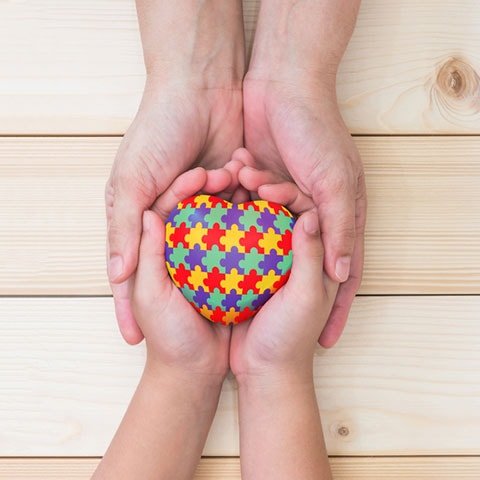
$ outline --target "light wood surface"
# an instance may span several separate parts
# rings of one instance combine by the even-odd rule
[[[355,139],[365,162],[369,200],[366,246],[366,264],[361,294],[480,293],[480,141],[477,137],[428,137],[416,138],[394,137],[363,137]],[[59,138],[0,138],[0,203],[2,207],[0,218],[0,295],[110,294],[105,273],[105,229],[103,191],[119,138]]]
[[[432,296],[396,297],[358,297],[345,333],[337,347],[328,351],[318,351],[315,357],[315,380],[329,455],[363,455],[480,454],[480,385],[477,378],[480,367],[480,296]],[[0,456],[101,456],[117,426],[138,381],[144,361],[144,346],[128,347],[117,333],[111,298],[1,298],[0,303],[0,379]],[[239,454],[236,409],[236,386],[231,378],[225,384],[219,407],[205,451],[205,455],[234,456]]]
[[[334,480],[457,480],[478,479],[478,473],[480,469],[480,457],[469,456],[465,457],[381,457],[371,458],[353,457],[334,457],[330,458]],[[0,480],[88,480],[99,462],[99,458],[53,458],[43,459],[33,458],[15,459],[0,459]],[[241,480],[239,458],[202,458],[197,470],[195,480]]]
[[[0,133],[43,133],[120,134],[126,130],[138,106],[144,82],[144,70],[140,40],[133,0],[24,0],[15,2],[0,2]],[[480,133],[479,73],[480,69],[480,11],[477,0],[400,0],[393,2],[382,0],[363,0],[354,35],[341,66],[338,79],[338,94],[343,115],[352,132],[363,133]],[[251,42],[259,0],[244,0],[247,43]]]

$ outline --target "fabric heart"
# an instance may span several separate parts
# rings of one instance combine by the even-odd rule
[[[291,213],[284,207],[275,203],[259,200],[235,205],[215,196],[197,195],[180,202],[168,217],[166,225],[166,246],[165,257],[168,270],[173,281],[193,307],[207,319],[227,325],[244,321],[254,315],[258,310],[288,279],[292,263],[292,233],[295,220]]]

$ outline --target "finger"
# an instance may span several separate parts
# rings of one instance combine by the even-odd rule
[[[225,169],[230,172],[231,178],[230,184],[223,190],[231,195],[238,189],[241,187],[238,177],[240,170],[246,165],[239,160],[233,160],[233,159],[225,165]]]
[[[244,165],[247,166],[252,166],[255,164],[255,160],[253,156],[246,148],[242,147],[235,150],[232,155],[232,161],[238,161]]]
[[[174,180],[164,193],[158,197],[152,207],[152,210],[159,215],[162,220],[165,221],[170,213],[177,205],[181,201],[195,194],[203,189],[207,181],[207,173],[204,168],[198,167],[185,172]]]
[[[313,198],[317,207],[322,234],[322,238],[325,248],[325,269],[332,280],[340,282],[344,282],[349,278],[351,263],[355,240],[355,198],[356,188],[346,183],[341,182],[333,188],[323,188],[322,185],[316,185]]]
[[[142,340],[143,335],[135,320],[130,300],[131,282],[130,278],[136,269],[138,257],[138,250],[141,228],[141,219],[142,211],[147,207],[148,199],[146,195],[136,198],[135,190],[128,186],[125,179],[112,177],[107,184],[105,195],[107,215],[107,236],[108,240],[107,247],[107,271],[114,300],[117,322],[122,335],[129,344],[136,344]]]
[[[115,312],[119,328],[122,335],[126,342],[132,345],[138,344],[143,338],[143,334],[134,317],[131,302],[132,277],[121,284],[111,284],[112,292],[114,296]]]
[[[274,172],[267,170],[259,170],[253,167],[247,166],[240,170],[239,175],[239,180],[242,186],[246,189],[250,191],[258,191],[259,186],[266,184],[271,184],[280,183],[286,180],[282,176]]]
[[[301,191],[293,182],[284,182],[283,183],[273,184],[266,184],[259,187],[258,192],[259,196],[264,200],[275,202],[285,206],[291,211],[297,215],[305,212],[313,208],[314,206],[312,199]]]
[[[123,283],[136,269],[138,258],[138,250],[141,232],[141,218],[143,212],[154,198],[154,193],[151,199],[145,194],[138,191],[126,177],[121,178],[115,177],[107,183],[105,195],[107,215],[108,259],[107,264],[108,277],[111,283]]]
[[[326,325],[319,339],[319,343],[325,348],[329,348],[335,345],[342,333],[346,324],[350,310],[356,294],[361,284],[364,260],[364,236],[367,206],[366,191],[364,176],[359,177],[359,192],[356,202],[356,237],[354,251],[352,257],[352,264],[349,279],[344,283],[340,285],[333,307]]]
[[[309,285],[313,289],[322,281],[323,273],[324,251],[320,235],[318,217],[315,211],[312,210],[303,214],[297,221],[294,227],[292,240],[293,258],[292,268],[290,278],[286,285],[287,289],[293,288],[295,292],[305,291],[305,285]]]
[[[207,180],[203,188],[206,193],[212,193],[212,194],[220,192],[226,189],[230,185],[231,181],[231,175],[229,171],[224,168],[218,168],[220,169],[207,170]]]
[[[168,279],[168,274],[165,262],[165,228],[164,223],[158,215],[151,211],[146,210],[143,215],[143,230],[140,247],[139,261],[136,274],[134,298],[136,303],[140,302],[144,306],[148,306],[152,304],[159,305],[165,293],[172,288],[172,284]]]

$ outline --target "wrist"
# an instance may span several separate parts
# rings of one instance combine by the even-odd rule
[[[242,10],[241,1],[212,0],[208,2],[199,2],[195,0],[183,0],[179,2],[145,2],[137,0],[137,5],[147,76],[156,79],[162,84],[187,82],[194,85],[198,89],[208,89],[221,88],[230,89],[240,87],[245,67],[245,55]]]
[[[295,363],[275,365],[265,365],[245,368],[241,371],[234,373],[239,390],[267,391],[288,388],[288,386],[295,386],[301,389],[307,388],[313,386],[313,361],[310,362],[306,360],[299,363]]]
[[[198,366],[182,366],[174,364],[168,364],[157,359],[148,354],[144,370],[143,376],[146,381],[161,388],[170,387],[176,388],[187,391],[192,394],[197,393],[203,395],[210,393],[213,396],[218,395],[222,387],[223,382],[229,369],[217,368],[207,368]]]

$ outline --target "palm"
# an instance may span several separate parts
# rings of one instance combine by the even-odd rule
[[[350,160],[350,164],[339,165],[345,175],[361,175],[361,165],[351,165],[359,160],[356,148],[339,114],[337,106],[321,98],[303,97],[295,92],[291,92],[287,87],[267,88],[260,82],[252,81],[245,86],[244,103],[245,139],[247,149],[252,153],[259,167],[276,172],[288,179],[292,179],[306,194],[313,195],[316,181],[326,175],[333,163],[342,158]]]
[[[238,375],[248,371],[248,361],[255,362],[259,355],[264,356],[270,356],[275,350],[275,346],[296,336],[289,336],[290,326],[284,317],[288,319],[291,304],[285,297],[285,289],[282,288],[266,303],[254,318],[254,319],[246,323],[238,325],[233,328],[230,349],[230,366],[233,372]],[[283,325],[283,328],[278,328],[278,325]]]
[[[197,91],[177,92],[152,92],[147,87],[139,112],[124,138],[117,155],[111,175],[113,185],[123,178],[135,189],[138,200],[150,207],[158,195],[164,191],[176,177],[195,164],[210,168],[222,167],[229,159],[231,154],[242,143],[241,92],[232,91],[215,93],[215,98]]]
[[[192,370],[192,372],[224,375],[228,368],[228,358],[230,334],[230,328],[213,324],[198,314],[187,302],[181,293],[168,277],[165,267],[161,266],[161,278],[152,279],[157,285],[157,292],[153,301],[151,297],[142,298],[144,289],[140,286],[137,292],[136,304],[141,305],[136,312],[140,328],[145,336],[149,350],[162,358],[162,362],[180,364]]]

